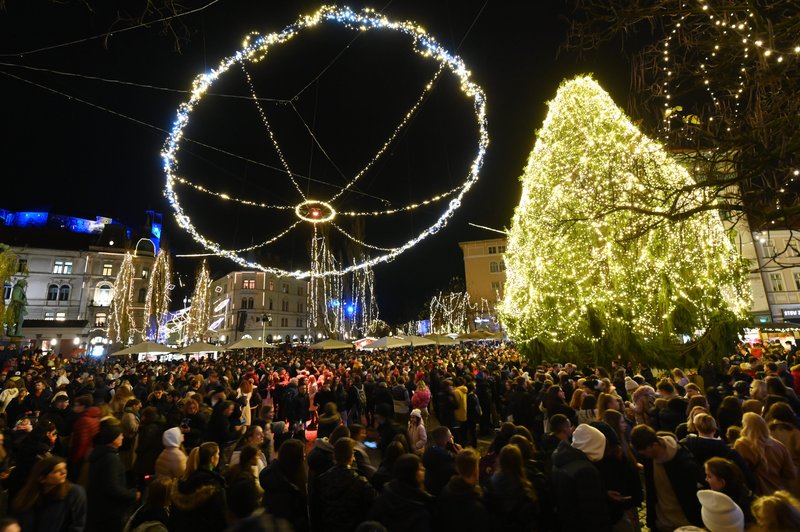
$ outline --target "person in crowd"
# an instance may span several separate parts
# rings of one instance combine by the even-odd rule
[[[153,481],[148,487],[143,504],[134,513],[129,520],[126,526],[126,530],[130,531],[134,531],[138,530],[142,527],[149,532],[161,532],[171,530],[170,508],[171,506],[171,492],[174,481],[169,478],[160,478]]]
[[[350,436],[350,431],[346,425],[339,425],[332,433],[329,438],[317,439],[313,448],[308,454],[307,462],[308,466],[309,485],[314,484],[317,478],[331,468],[335,463],[335,443],[341,438]]]
[[[793,463],[798,471],[798,475],[794,480],[789,482],[786,489],[796,497],[800,497],[800,424],[798,424],[798,419],[791,407],[786,402],[779,402],[771,406],[766,416],[766,419],[771,437],[782,443],[790,454]]]
[[[398,458],[407,452],[402,443],[395,441],[388,446],[376,471],[370,480],[372,484],[378,492],[382,492],[386,484],[390,481],[394,479],[393,472],[393,468],[395,463]]]
[[[702,413],[695,417],[694,424],[697,433],[696,437],[691,435],[680,441],[681,445],[688,449],[697,463],[702,466],[711,458],[716,457],[726,458],[734,462],[740,469],[749,485],[755,487],[755,478],[746,462],[738,452],[734,450],[720,438],[716,436],[717,430],[716,422],[712,416]]]
[[[135,451],[135,457],[133,466],[133,470],[139,484],[143,484],[145,477],[152,477],[155,473],[155,463],[163,448],[163,441],[162,437],[165,427],[156,407],[146,407],[141,412],[141,416]]]
[[[700,490],[696,493],[701,506],[701,515],[703,523],[707,530],[712,531],[729,531],[744,532],[745,524],[744,514],[741,508],[729,497],[725,494],[721,492],[713,490]]]
[[[179,426],[184,435],[184,446],[188,453],[193,449],[201,444],[205,440],[207,431],[207,421],[200,412],[200,405],[198,401],[193,398],[189,398],[184,401],[181,421]]]
[[[428,409],[431,399],[431,392],[424,380],[418,380],[414,393],[411,398],[411,406],[413,409],[417,409],[421,412],[424,422],[427,418],[428,414]]]
[[[215,471],[220,459],[220,450],[216,442],[205,442],[191,452],[188,458],[184,478],[174,484],[171,493],[172,506],[171,513],[172,531],[177,532],[193,532],[200,530],[211,532],[221,532],[227,528],[227,505],[225,496],[226,484],[224,478]]]
[[[31,472],[38,461],[51,455],[57,440],[57,430],[55,424],[47,420],[42,420],[22,439],[16,452],[16,463],[6,480],[6,485],[9,491],[9,498],[13,498],[25,484],[28,480]]]
[[[416,454],[406,453],[397,458],[392,469],[393,479],[385,487],[383,491],[377,498],[369,511],[367,518],[383,525],[388,532],[399,532],[432,530],[432,513],[434,509],[434,497],[425,491],[424,482],[426,475],[426,470],[420,458]]]
[[[729,497],[742,509],[746,523],[752,523],[754,520],[750,510],[754,497],[752,492],[746,483],[741,469],[732,461],[728,459],[719,457],[712,457],[707,460],[704,465],[706,483],[710,489],[724,493]]]
[[[222,449],[239,439],[243,425],[241,422],[232,426],[231,419],[235,409],[235,405],[232,401],[224,400],[219,402],[214,406],[212,414],[208,424],[208,435],[209,441],[213,441]]]
[[[439,426],[431,432],[427,447],[422,458],[423,464],[426,470],[425,481],[425,488],[427,492],[435,496],[439,495],[452,476],[456,474],[455,465],[455,454],[462,449],[454,440],[452,433],[446,426]]]
[[[335,465],[319,477],[310,494],[310,502],[313,530],[324,532],[343,532],[352,530],[364,520],[377,495],[375,490],[365,477],[361,476],[353,467],[355,442],[346,436],[337,440],[334,446]]]
[[[120,532],[133,510],[133,504],[139,500],[140,492],[127,486],[124,466],[118,454],[118,450],[123,442],[122,430],[118,421],[112,418],[103,421],[98,432],[93,439],[94,447],[89,458],[89,476],[87,490],[88,509],[87,518],[87,532]]]
[[[162,443],[164,448],[156,460],[154,468],[155,474],[155,479],[169,479],[176,480],[183,478],[186,468],[187,456],[182,446],[184,436],[180,428],[175,427],[165,430],[162,437]]]
[[[594,395],[585,393],[581,390],[576,390],[576,393],[582,392],[583,399],[579,405],[578,404],[577,415],[579,424],[588,423],[597,419],[597,411],[596,407],[597,403],[597,399]]]
[[[547,391],[541,407],[546,419],[548,419],[557,414],[561,414],[567,417],[573,426],[578,426],[578,421],[575,410],[569,407],[565,400],[565,394],[562,388],[557,385],[552,385]],[[544,428],[547,431],[549,427]]]
[[[310,530],[307,508],[307,475],[304,459],[305,452],[303,443],[295,438],[283,443],[279,448],[277,458],[259,474],[259,482],[263,492],[262,503],[267,512],[277,518],[284,519],[291,524],[295,532],[306,532]]]
[[[657,532],[665,531],[688,525],[701,526],[700,504],[696,496],[698,486],[703,484],[704,474],[702,467],[695,462],[690,452],[681,446],[671,433],[657,433],[648,425],[639,425],[631,432],[631,445],[640,456],[645,470],[647,518],[647,526]]]
[[[240,451],[237,462],[228,467],[225,476],[228,489],[227,498],[230,502],[234,493],[240,491],[249,495],[252,491],[237,484],[245,482],[252,484],[255,490],[256,499],[260,500],[262,495],[262,490],[258,481],[258,456],[260,451],[257,447],[250,445],[246,445]],[[255,506],[250,510],[254,510]]]
[[[542,449],[547,458],[554,452],[561,442],[568,441],[572,437],[574,426],[568,417],[563,414],[556,414],[549,419],[550,432],[546,435],[542,441]]]
[[[434,521],[434,528],[441,530],[450,529],[457,530],[461,532],[484,532],[490,530],[490,515],[483,498],[483,491],[479,483],[479,469],[480,455],[475,449],[468,448],[460,450],[456,457],[455,462],[457,475],[452,476],[436,501]]]
[[[101,413],[98,407],[93,406],[93,399],[91,395],[81,395],[74,400],[73,412],[77,417],[72,427],[69,452],[69,469],[72,480],[84,479],[88,473],[88,465],[87,461],[92,445],[92,440],[99,430]]]
[[[267,465],[267,459],[261,448],[265,438],[265,434],[263,428],[258,425],[248,425],[241,437],[235,446],[229,462],[228,466],[235,466],[239,461],[239,457],[242,449],[248,446],[255,448],[257,450],[256,461],[256,468],[257,466],[256,477]]]
[[[342,424],[342,419],[335,402],[330,401],[324,404],[322,411],[318,418],[318,422],[317,439],[328,438],[336,427]],[[353,420],[357,418],[352,415]]]
[[[427,434],[423,419],[422,412],[418,409],[413,409],[409,417],[408,434],[410,439],[409,443],[411,447],[411,451],[421,456],[425,450],[427,442]]]
[[[753,504],[752,509],[759,531],[791,531],[800,530],[800,502],[789,493],[783,490],[779,490],[770,495],[759,497]]]
[[[36,463],[25,484],[12,502],[11,511],[25,532],[48,532],[52,531],[79,532],[83,531],[86,525],[87,500],[85,490],[79,485],[71,483],[67,480],[67,464],[64,458],[56,456],[49,456]]]
[[[350,437],[356,442],[355,451],[355,462],[358,473],[370,480],[377,470],[372,464],[366,444],[366,430],[361,424],[350,424]]]
[[[498,461],[498,469],[492,476],[487,488],[486,503],[490,513],[493,528],[499,530],[535,530],[539,512],[537,495],[534,486],[527,477],[520,450],[516,445],[510,444],[501,449]]]
[[[748,412],[743,415],[743,424],[741,437],[735,442],[734,449],[741,454],[756,478],[756,485],[755,494],[760,495],[768,495],[787,486],[797,478],[797,470],[787,449],[777,440],[770,436],[766,421],[760,415]]]
[[[552,457],[553,468],[552,481],[557,510],[557,519],[560,530],[564,532],[584,530],[587,523],[592,523],[593,530],[610,531],[612,525],[608,509],[607,494],[600,472],[594,464],[602,459],[605,451],[606,439],[602,432],[586,423],[577,427],[572,435],[572,444],[565,440],[561,442]]]

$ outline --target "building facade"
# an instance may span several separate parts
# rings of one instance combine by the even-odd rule
[[[471,304],[476,307],[469,319],[475,329],[496,330],[498,325],[496,308],[498,303],[502,300],[506,278],[504,257],[507,242],[505,238],[495,238],[493,239],[459,242],[463,254],[466,290],[470,297]]]
[[[281,277],[263,272],[251,271],[234,271],[212,282],[212,310],[211,329],[216,333],[221,344],[229,344],[248,337],[269,343],[304,341],[315,340],[321,336],[320,331],[310,328],[308,300],[308,282],[290,277]]]
[[[149,277],[160,242],[160,214],[148,212],[147,231],[137,234],[129,228],[112,220],[98,217],[95,221],[46,213],[15,213],[0,210],[0,242],[9,246],[19,259],[18,272],[4,283],[4,301],[8,304],[14,284],[22,278],[26,281],[27,310],[22,329],[25,341],[34,347],[66,354],[85,350],[97,355],[104,353],[109,345],[106,335],[111,301],[114,294],[114,283],[126,253],[132,253],[135,271],[133,312],[135,323],[142,324]]]

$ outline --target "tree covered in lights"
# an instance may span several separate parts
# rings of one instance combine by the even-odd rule
[[[589,54],[609,43],[631,59],[631,93],[629,111],[651,135],[664,141],[671,149],[682,149],[704,176],[696,185],[706,190],[706,201],[699,207],[715,210],[722,206],[733,219],[746,214],[753,230],[786,226],[800,211],[800,121],[800,10],[793,0],[761,0],[757,2],[725,0],[655,0],[646,2],[625,0],[570,0],[573,10],[565,48]],[[788,241],[785,249],[775,252],[775,262],[783,266],[793,266],[793,261],[781,262],[781,258],[794,256]],[[680,206],[665,210],[664,217],[680,216]]]
[[[169,256],[165,250],[161,249],[158,253],[151,272],[145,302],[143,333],[144,337],[152,341],[166,341],[167,331],[166,325],[169,318],[169,312],[170,294],[173,287],[171,283],[171,262]]]
[[[201,340],[206,336],[211,320],[211,280],[209,270],[206,262],[204,259],[198,272],[193,293],[191,305],[188,318],[186,334],[189,340]]]
[[[522,178],[523,194],[512,221],[506,257],[507,275],[501,316],[511,336],[524,344],[534,355],[561,359],[603,361],[619,356],[637,358],[681,352],[698,358],[726,352],[749,305],[748,268],[732,246],[716,211],[694,210],[706,200],[701,188],[681,196],[677,206],[674,191],[695,184],[688,172],[659,145],[640,132],[591,77],[579,77],[562,84],[551,104]],[[700,328],[708,331],[688,344],[677,343],[678,334],[693,337]],[[665,222],[660,213],[668,209],[679,209],[683,216]]]
[[[111,303],[108,323],[107,336],[111,341],[121,343],[131,343],[136,329],[133,314],[134,280],[134,267],[131,253],[126,253],[114,283],[114,293]]]

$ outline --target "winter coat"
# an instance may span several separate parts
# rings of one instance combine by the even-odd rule
[[[680,441],[680,444],[690,451],[695,460],[699,465],[703,466],[707,460],[713,457],[719,457],[728,459],[734,462],[741,470],[751,490],[755,488],[755,478],[750,468],[740,454],[734,450],[726,443],[720,439],[695,436],[688,436]]]
[[[39,505],[35,506],[23,513],[15,515],[23,531],[28,532],[83,532],[86,524],[87,501],[85,492],[82,486],[73,483],[64,499],[45,496]]]
[[[184,434],[184,446],[188,451],[198,446],[205,441],[208,428],[208,424],[205,418],[200,413],[189,416],[183,416],[181,423],[187,422],[186,423],[190,430]]]
[[[439,447],[431,446],[424,452],[422,460],[426,470],[425,479],[425,487],[427,492],[433,495],[438,496],[450,480],[456,473],[455,464],[455,456],[446,449]]]
[[[487,488],[486,501],[491,518],[492,525],[491,529],[499,532],[507,530],[532,531],[536,530],[538,506],[532,492],[523,489],[519,480],[499,472],[492,476]]]
[[[186,479],[173,485],[172,494],[172,502],[173,506],[171,514],[172,524],[172,532],[221,532],[227,528],[227,507],[225,493],[225,482],[222,476],[215,472],[199,468]]]
[[[154,474],[155,470],[155,463],[159,455],[163,449],[162,436],[164,429],[160,423],[153,422],[149,423],[140,424],[136,448],[136,457],[133,468],[137,475],[141,477]]]
[[[562,532],[581,531],[586,529],[587,523],[591,523],[593,531],[610,531],[612,525],[608,510],[606,489],[599,471],[583,452],[571,446],[567,441],[560,443],[552,457],[553,468],[552,481],[557,508],[557,518]]]
[[[404,484],[397,480],[393,480],[386,484],[383,491],[372,506],[367,517],[371,520],[377,521],[384,525],[389,532],[429,532],[433,530],[431,522],[431,511],[434,506],[434,498],[424,491]],[[440,530],[458,530],[460,529],[447,527]]]
[[[263,507],[276,518],[283,518],[290,522],[295,532],[306,532],[310,530],[307,506],[307,496],[304,487],[295,486],[280,470],[279,461],[273,461],[268,467],[261,471],[259,478],[259,483],[264,491],[263,498]]]
[[[771,436],[782,443],[789,453],[794,464],[798,471],[798,476],[792,481],[786,484],[790,492],[796,497],[800,497],[800,429],[792,425],[780,422],[772,422],[769,426]]]
[[[789,452],[778,440],[769,437],[762,447],[764,459],[742,438],[738,439],[734,445],[735,450],[739,452],[750,467],[756,478],[756,487],[755,494],[760,495],[770,495],[779,489],[787,489],[797,477],[797,470]]]
[[[165,479],[170,478],[174,480],[178,479],[182,477],[186,468],[187,456],[179,447],[166,447],[159,455],[155,464],[155,479]]]
[[[485,503],[480,486],[474,486],[466,482],[459,476],[453,476],[436,500],[434,521],[436,530],[456,530],[460,532],[484,532],[490,530],[490,515]]]
[[[124,467],[116,450],[108,445],[98,445],[92,452],[89,458],[89,475],[87,491],[88,508],[87,523],[87,532],[117,532],[121,531],[126,520],[132,512],[136,497],[136,491],[127,487]]]
[[[76,420],[73,426],[70,447],[70,461],[72,465],[79,464],[88,457],[92,446],[92,440],[99,431],[100,427],[100,418],[101,412],[99,408],[92,406],[87,409],[80,418]]]
[[[312,522],[312,530],[324,532],[348,532],[353,530],[365,519],[367,512],[377,496],[377,492],[367,480],[353,469],[337,464],[319,477],[318,481],[311,494]]]
[[[665,444],[673,448],[674,456],[661,464],[662,465],[685,516],[692,525],[702,527],[701,508],[697,495],[698,487],[703,485],[705,476],[704,468],[695,461],[690,451],[681,446],[670,436],[658,437],[663,440],[672,440]],[[639,457],[645,469],[646,506],[647,510],[647,525],[653,531],[656,527],[657,500],[653,461],[644,457]]]
[[[316,481],[318,477],[330,469],[334,464],[334,446],[325,438],[316,440],[314,448],[308,454],[307,459],[309,478],[309,485]]]
[[[421,421],[417,426],[410,422],[408,426],[409,442],[412,452],[419,454],[423,453],[427,442],[427,433],[424,425]]]
[[[441,425],[451,428],[455,427],[457,424],[455,414],[458,404],[456,397],[453,394],[446,391],[442,391],[437,396],[437,415]]]

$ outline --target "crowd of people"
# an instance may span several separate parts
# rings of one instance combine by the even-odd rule
[[[615,362],[609,368],[527,362],[510,343],[476,343],[457,346],[374,351],[312,352],[300,348],[226,353],[220,357],[166,362],[69,358],[10,348],[0,352],[0,424],[0,476],[6,496],[0,502],[0,531],[46,532],[243,531],[257,530],[334,531],[523,530],[684,531],[800,530],[800,364],[794,346],[742,346],[734,356],[690,370],[657,371],[639,364]]]

